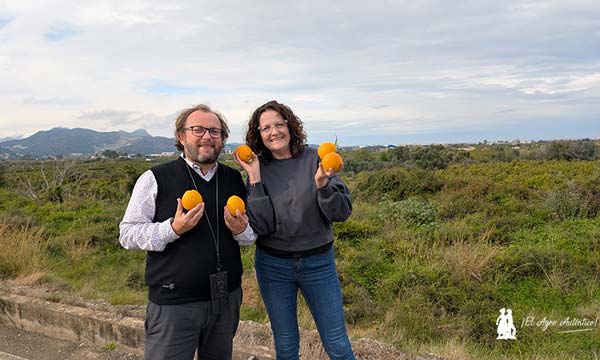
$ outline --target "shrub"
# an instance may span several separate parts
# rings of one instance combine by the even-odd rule
[[[376,318],[379,312],[379,309],[377,305],[372,299],[365,287],[354,284],[342,283],[342,288],[344,300],[344,309],[346,321],[351,324],[356,324],[362,321],[367,321]]]
[[[379,217],[383,222],[402,223],[409,227],[431,226],[435,224],[436,218],[436,210],[431,204],[421,201],[413,197],[399,202],[386,200],[379,203]]]
[[[126,282],[127,287],[137,290],[145,290],[146,287],[144,275],[143,271],[140,270],[142,269],[133,269],[135,270],[131,270],[129,274],[127,275]]]
[[[580,211],[580,202],[577,196],[572,189],[566,188],[568,189],[564,189],[551,192],[548,196],[547,205],[546,205],[553,215],[559,218],[566,218],[575,217],[579,215]]]
[[[380,201],[385,194],[391,201],[399,201],[411,196],[434,193],[440,190],[443,184],[442,180],[435,172],[415,169],[410,170],[399,168],[394,168],[374,172],[360,174],[357,183],[355,194],[359,197],[367,198],[371,200]]]
[[[594,175],[580,183],[578,187],[579,196],[581,200],[582,204],[582,208],[581,215],[587,217],[592,218],[597,216],[600,212],[600,171],[596,171]]]
[[[366,221],[358,221],[351,218],[344,222],[334,223],[334,233],[336,238],[344,242],[348,241],[352,243],[357,244],[363,239],[367,238],[373,235],[377,232],[378,228],[376,224]]]
[[[598,148],[594,141],[590,140],[578,140],[576,141],[553,141],[546,145],[542,149],[542,153],[547,160],[565,160],[569,161],[576,160],[591,160],[595,159],[598,153]]]
[[[409,147],[405,146],[400,146],[389,150],[389,156],[391,160],[394,160],[400,163],[402,163],[406,162],[410,160],[410,151]]]
[[[492,161],[510,162],[519,158],[520,152],[516,149],[512,149],[504,147],[498,146],[499,147],[494,147],[491,156]]]
[[[558,218],[580,217],[595,218],[600,212],[600,173],[596,172],[593,176],[585,180],[577,182],[569,182],[565,188],[553,191],[548,195],[547,205],[548,209]]]
[[[350,173],[359,173],[365,171],[371,171],[378,170],[390,167],[390,162],[385,161],[385,157],[379,156],[372,150],[368,148],[362,148],[354,150],[341,152],[341,154],[344,160],[344,171]]]
[[[58,185],[57,186],[53,186],[48,188],[47,191],[47,200],[51,202],[55,202],[60,203],[64,202],[64,197],[63,190],[62,186]]]
[[[348,249],[344,257],[340,260],[338,265],[340,269],[341,281],[346,287],[361,288],[365,289],[370,299],[374,300],[382,295],[382,287],[383,281],[390,273],[394,271],[393,257],[387,256],[388,254],[380,248],[378,239],[374,239],[360,249]]]
[[[133,189],[137,180],[141,174],[132,164],[128,164],[123,168],[125,176],[126,175],[127,182],[126,189],[127,187],[127,192],[130,193]]]
[[[448,158],[442,145],[433,145],[435,146],[417,147],[411,152],[410,157],[411,162],[420,168],[432,170],[437,169],[446,169],[448,165]]]
[[[447,219],[458,218],[484,210],[490,206],[489,199],[497,194],[496,186],[490,179],[482,178],[477,178],[468,180],[457,178],[453,178],[448,181],[439,199],[439,212],[441,217]]]
[[[4,187],[5,183],[5,179],[4,175],[5,171],[5,166],[4,164],[0,162],[0,188]]]
[[[490,243],[501,245],[508,244],[511,240],[514,233],[523,227],[524,221],[523,214],[514,214],[500,215],[495,215],[490,218],[485,226],[485,234]]]
[[[569,289],[575,284],[577,277],[583,277],[589,270],[589,263],[583,257],[575,255],[569,251],[550,248],[542,245],[535,245],[515,247],[511,247],[490,261],[490,266],[495,269],[502,279],[502,283],[512,283],[517,284],[525,280],[530,281],[534,279],[541,280],[545,283],[548,288],[553,288],[561,291],[565,291]]]

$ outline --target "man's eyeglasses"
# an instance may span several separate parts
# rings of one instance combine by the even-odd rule
[[[261,128],[262,127],[258,127],[258,130],[263,134],[269,134],[273,128],[279,131],[283,130],[287,125],[286,125],[288,121],[286,120],[282,121],[280,121],[276,123],[272,126],[270,125],[266,125]]]
[[[191,127],[182,128],[182,130],[190,130],[192,134],[193,135],[197,137],[203,137],[207,131],[212,138],[221,138],[222,136],[222,130],[218,128],[206,128],[202,126],[189,126]]]

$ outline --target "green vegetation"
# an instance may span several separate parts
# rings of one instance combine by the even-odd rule
[[[501,359],[511,358],[536,359],[594,358],[600,351],[600,321],[588,331],[561,333],[583,327],[551,325],[544,331],[540,320],[595,319],[600,316],[600,163],[596,143],[587,140],[579,142],[558,142],[518,145],[478,145],[468,151],[444,146],[394,148],[381,153],[369,148],[342,151],[346,170],[342,174],[354,193],[354,213],[347,222],[334,225],[336,255],[351,337],[367,336],[389,342],[408,352],[432,352],[446,358]],[[20,161],[0,164],[0,208],[0,278],[27,281],[69,291],[85,297],[106,299],[114,304],[145,304],[144,252],[123,250],[118,243],[118,226],[136,178],[156,162],[114,159],[107,161]],[[242,317],[262,322],[268,321],[253,275],[253,247],[241,249],[245,272]],[[496,341],[496,319],[500,308],[512,308],[518,341]],[[314,328],[305,305],[299,311],[301,326]],[[528,317],[533,317],[534,325],[522,325]]]

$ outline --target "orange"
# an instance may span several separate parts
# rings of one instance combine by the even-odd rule
[[[237,148],[233,151],[237,153],[241,160],[247,163],[252,159],[252,151],[250,147],[248,145],[242,144],[237,147]]]
[[[184,194],[181,199],[182,203],[182,205],[186,210],[190,210],[200,203],[202,203],[203,199],[201,195],[197,190],[193,189],[194,190],[187,190]]]
[[[324,156],[329,153],[336,152],[337,150],[336,145],[330,142],[324,142],[326,143],[322,143],[318,148],[318,154],[321,159],[323,159]]]
[[[227,200],[227,207],[230,213],[234,216],[236,216],[236,210],[239,210],[241,214],[242,213],[244,212],[245,208],[245,203],[239,196],[233,195]]]
[[[334,152],[331,152],[327,154],[322,158],[322,165],[326,172],[327,171],[331,168],[334,172],[338,172],[341,170],[342,162],[342,158],[338,153]]]

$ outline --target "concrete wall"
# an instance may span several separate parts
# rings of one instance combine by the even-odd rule
[[[0,322],[9,325],[25,330],[44,334],[51,337],[67,340],[80,342],[91,345],[102,346],[109,344],[114,344],[118,350],[134,354],[143,355],[144,339],[144,327],[142,319],[127,317],[121,317],[112,313],[57,303],[35,298],[0,291]]]

